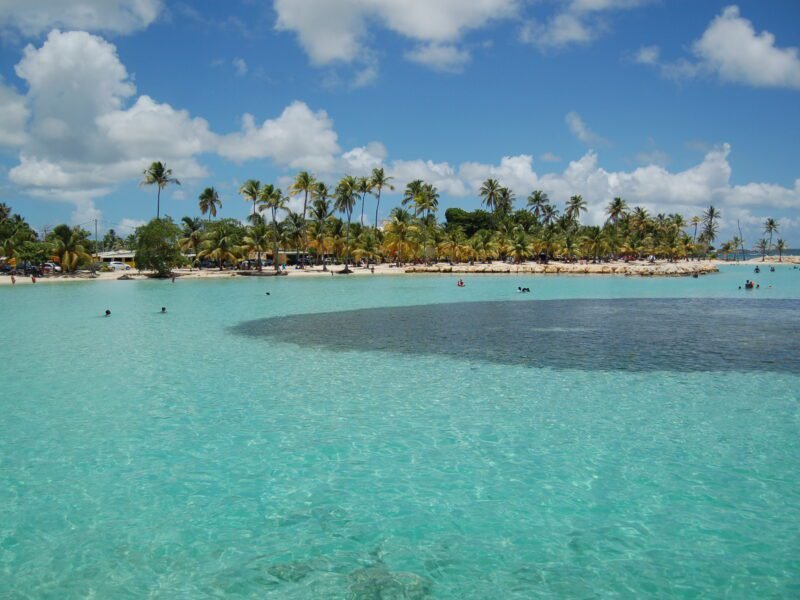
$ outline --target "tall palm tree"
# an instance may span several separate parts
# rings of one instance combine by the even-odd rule
[[[568,221],[577,224],[579,221],[581,212],[587,212],[587,204],[581,195],[573,195],[568,201],[565,208],[564,214]]]
[[[608,216],[606,223],[611,223],[616,225],[621,218],[627,213],[628,207],[626,201],[620,197],[615,197],[608,205],[605,211]]]
[[[501,187],[499,191],[495,206],[496,212],[503,216],[510,214],[513,208],[513,203],[516,195],[507,187]]]
[[[170,184],[180,185],[180,181],[173,177],[172,170],[167,168],[166,164],[159,161],[153,162],[143,173],[144,177],[140,185],[157,185],[157,219],[160,219],[160,191]]]
[[[436,212],[438,209],[439,194],[437,188],[431,184],[425,183],[421,187],[413,199],[415,211],[415,215],[420,217],[424,215],[426,219],[432,212]]]
[[[371,193],[371,179],[367,177],[359,177],[357,180],[357,191],[361,196],[361,214],[359,222],[362,226],[364,219],[365,198],[368,193]]]
[[[249,179],[239,188],[239,194],[243,196],[245,201],[253,203],[253,210],[252,217],[255,225],[256,206],[260,199],[262,192],[262,185],[259,180]]]
[[[549,204],[549,198],[547,194],[540,190],[535,190],[528,196],[527,203],[527,208],[531,211],[538,224],[545,206]]]
[[[300,264],[300,268],[304,268],[306,260],[306,249],[307,245],[306,240],[305,223],[308,201],[313,189],[317,182],[313,175],[306,171],[301,171],[296,175],[293,183],[290,188],[290,195],[294,196],[300,193],[304,193],[304,198],[302,214],[302,239],[303,255]]]
[[[775,245],[775,249],[778,250],[779,254],[779,262],[782,262],[782,253],[786,250],[787,246],[786,242],[782,239],[778,239]]]
[[[353,177],[346,174],[340,181],[336,188],[335,203],[335,209],[347,215],[347,227],[345,245],[345,267],[342,273],[350,273],[349,265],[350,235],[350,227],[352,214],[355,204],[355,199],[358,187],[358,181]]]
[[[394,208],[391,214],[390,220],[385,229],[386,234],[385,241],[385,246],[389,253],[395,255],[397,266],[402,266],[404,259],[410,252],[415,237],[419,232],[419,227],[415,220],[409,212],[401,208]]]
[[[694,215],[690,220],[690,225],[694,227],[693,240],[695,243],[697,239],[697,232],[698,226],[702,223],[702,219],[699,215]]]
[[[762,238],[756,244],[756,249],[760,251],[762,255],[762,263],[765,259],[766,253],[769,247],[769,243],[766,239]]]
[[[410,182],[406,185],[401,202],[402,207],[414,203],[415,198],[421,194],[424,184],[422,180],[418,179]]]
[[[712,204],[703,214],[703,234],[709,243],[713,243],[717,236],[719,228],[717,221],[720,217],[720,213]]]
[[[558,218],[558,209],[553,205],[548,203],[543,205],[541,211],[541,221],[544,226],[549,226],[555,223]]]
[[[292,246],[299,261],[300,257],[300,253],[301,245],[304,250],[305,239],[305,221],[300,213],[295,213],[287,209],[287,215],[284,221],[284,239]]]
[[[324,183],[319,182],[314,191],[314,197],[312,201],[311,212],[311,216],[315,227],[316,237],[316,247],[318,255],[318,264],[323,264],[323,270],[327,272],[327,266],[324,259],[325,249],[324,239],[325,238],[328,220],[331,215],[331,204],[328,198],[327,188]]]
[[[769,247],[772,248],[772,238],[773,234],[779,232],[779,224],[777,220],[773,218],[767,218],[764,224],[764,233],[769,235]]]
[[[389,183],[394,178],[386,175],[383,168],[375,168],[372,170],[371,181],[371,186],[374,192],[376,190],[375,196],[377,201],[376,204],[375,221],[374,226],[377,231],[378,219],[378,214],[381,197],[382,188],[387,188],[390,190],[394,190],[394,186]]]
[[[218,193],[214,187],[206,187],[199,196],[199,207],[202,215],[209,214],[209,223],[212,217],[216,217],[218,207],[221,207],[222,203]]]
[[[498,200],[500,196],[500,191],[502,187],[496,179],[490,178],[484,181],[479,191],[480,196],[484,205],[493,212],[496,211]]]
[[[273,238],[273,265],[276,272],[280,270],[278,257],[279,249],[279,241],[280,237],[277,222],[277,212],[280,210],[285,210],[287,205],[287,200],[280,188],[275,187],[271,183],[262,187],[259,197],[259,209],[262,210],[270,209],[274,233]],[[259,255],[259,263],[260,261],[260,253]]]

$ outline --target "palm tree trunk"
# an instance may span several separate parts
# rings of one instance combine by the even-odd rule
[[[348,211],[348,224],[346,237],[345,252],[345,258],[344,256],[345,264],[344,273],[350,273],[349,266],[349,247],[350,227],[352,211]]]
[[[302,250],[303,248],[300,267],[302,270],[305,266],[307,253],[306,230],[306,215],[308,195],[308,190],[305,190],[303,210],[302,243]]]
[[[360,223],[362,225],[363,225],[363,221],[365,204],[365,194],[362,194],[361,210]]]
[[[278,231],[276,217],[276,209],[272,209],[272,217],[274,233],[273,256],[273,264],[275,272],[279,272],[278,257]]]
[[[381,191],[379,187],[377,197],[377,202],[375,214],[375,219],[374,228],[376,232],[377,230],[378,216],[380,201],[380,199]]]
[[[157,191],[157,220],[160,219],[160,196],[161,188],[162,187],[158,186]]]

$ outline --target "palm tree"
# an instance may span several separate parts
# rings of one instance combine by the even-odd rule
[[[496,210],[501,216],[506,216],[512,212],[515,195],[508,187],[501,187],[499,191],[495,206]]]
[[[778,239],[776,243],[775,248],[779,253],[779,262],[782,262],[782,253],[786,250],[787,246],[786,242],[782,239]]]
[[[273,265],[276,272],[280,270],[278,257],[279,247],[279,234],[277,222],[277,211],[286,209],[287,199],[283,194],[280,188],[275,187],[271,183],[262,187],[259,197],[259,209],[264,210],[269,209],[271,212],[272,221],[274,233],[273,238]],[[260,264],[260,252],[258,258]]]
[[[355,204],[355,198],[358,187],[358,181],[353,177],[346,174],[340,181],[336,188],[335,209],[347,215],[347,227],[345,245],[345,267],[342,273],[350,273],[349,266],[349,253],[350,247],[349,243],[350,235],[350,227],[352,214]]]
[[[378,214],[381,196],[381,192],[384,187],[394,191],[394,186],[389,183],[394,178],[386,175],[383,168],[374,168],[372,172],[371,181],[371,186],[373,190],[377,190],[376,197],[377,201],[376,205],[375,220],[374,226],[377,231],[378,219]]]
[[[221,207],[222,203],[218,193],[214,187],[206,187],[199,196],[199,207],[202,215],[209,214],[209,223],[212,217],[216,217],[218,207]]]
[[[160,193],[167,185],[172,184],[180,185],[180,181],[172,177],[172,170],[167,168],[166,164],[156,160],[144,172],[144,178],[140,185],[157,185],[157,219],[160,219]]]
[[[240,253],[239,244],[240,240],[237,228],[227,220],[223,219],[215,224],[207,233],[197,258],[201,260],[207,258],[218,263],[219,270],[223,270],[223,266],[226,261],[234,264],[238,261]]]
[[[566,204],[564,214],[567,220],[575,224],[579,222],[581,212],[587,212],[587,204],[581,195],[573,195]]]
[[[547,194],[540,190],[534,190],[528,198],[527,201],[527,207],[532,213],[538,224],[539,223],[545,206],[549,204],[549,198]]]
[[[242,241],[242,248],[248,257],[252,252],[256,252],[258,257],[257,270],[262,272],[261,254],[268,252],[271,240],[270,229],[263,219],[259,218],[257,222],[248,228],[247,232]]]
[[[764,224],[764,233],[769,235],[769,247],[772,248],[772,238],[773,234],[779,232],[779,224],[777,220],[773,218],[767,218]]]
[[[436,212],[438,209],[439,194],[437,188],[430,184],[424,183],[414,198],[415,211],[415,215],[420,216],[424,215],[426,219],[432,212]]]
[[[84,245],[86,238],[86,233],[78,227],[71,228],[67,225],[62,224],[55,227],[49,237],[52,247],[53,255],[57,257],[64,272],[73,272],[82,261],[88,261],[92,258]]]
[[[596,262],[600,256],[605,254],[608,248],[606,238],[600,227],[594,226],[586,228],[583,238],[583,245],[587,254],[592,257],[594,262]]]
[[[243,196],[245,201],[253,203],[253,210],[252,217],[255,225],[256,205],[260,198],[262,193],[262,185],[259,180],[251,179],[245,182],[239,189],[239,194]]]
[[[713,243],[717,236],[719,228],[717,221],[720,217],[720,213],[712,204],[703,214],[703,226],[704,224],[703,234],[709,243]]]
[[[183,237],[178,240],[181,251],[185,253],[192,252],[195,256],[195,261],[205,238],[205,234],[202,221],[199,219],[186,216],[182,218],[183,226]]]
[[[700,216],[694,215],[690,220],[690,225],[694,226],[693,241],[696,242],[697,238],[697,230],[698,226],[702,223],[702,220]]]
[[[620,197],[615,197],[606,208],[606,213],[608,216],[606,223],[611,223],[615,225],[627,212],[628,208],[626,201]]]
[[[307,207],[309,196],[317,182],[312,174],[306,171],[302,171],[297,174],[289,192],[291,196],[303,193],[304,197],[302,216],[302,239],[303,255],[300,264],[300,268],[304,268],[306,260],[306,242],[305,223]]]
[[[405,206],[414,202],[416,197],[421,195],[424,184],[422,180],[417,179],[412,181],[407,184],[400,205]]]
[[[371,193],[371,179],[367,177],[359,177],[357,180],[357,191],[361,196],[361,214],[359,222],[363,226],[364,215],[365,201],[366,194]]]
[[[756,249],[762,253],[762,263],[765,259],[765,255],[769,247],[769,243],[766,239],[762,238],[756,244]]]
[[[484,181],[479,191],[479,194],[482,199],[482,203],[493,212],[496,211],[498,200],[500,196],[500,191],[502,187],[497,180],[490,178]]]
[[[408,211],[401,208],[395,208],[391,214],[389,223],[385,226],[385,246],[388,252],[395,255],[397,266],[402,266],[404,259],[410,252],[413,245],[414,239],[419,234],[419,227],[412,216]]]
[[[303,217],[300,213],[295,213],[287,209],[287,215],[284,221],[284,239],[292,246],[299,261],[300,257],[300,249],[302,244],[304,250],[305,238],[305,221]]]
[[[311,211],[313,221],[316,225],[317,239],[318,265],[321,261],[323,265],[323,270],[327,272],[327,266],[324,261],[324,236],[328,219],[331,215],[331,205],[329,199],[329,194],[327,186],[322,182],[317,182],[312,191],[312,207]]]
[[[544,226],[549,226],[555,223],[558,218],[558,209],[552,205],[548,203],[548,204],[543,205],[541,212],[541,221]]]

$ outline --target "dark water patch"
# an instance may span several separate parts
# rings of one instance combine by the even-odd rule
[[[333,313],[298,315],[244,322],[234,327],[237,334],[277,341],[342,351],[393,352],[408,354],[443,355],[459,359],[536,367],[573,368],[582,370],[673,371],[767,371],[800,373],[800,300],[637,299],[599,300],[501,301],[362,309]]]

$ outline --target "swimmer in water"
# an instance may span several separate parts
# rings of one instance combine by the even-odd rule
[[[165,314],[167,312],[166,307],[163,307],[162,305],[161,310],[161,314]]]
[[[109,317],[111,314],[111,312],[108,308],[107,310],[106,308],[104,317]]]

